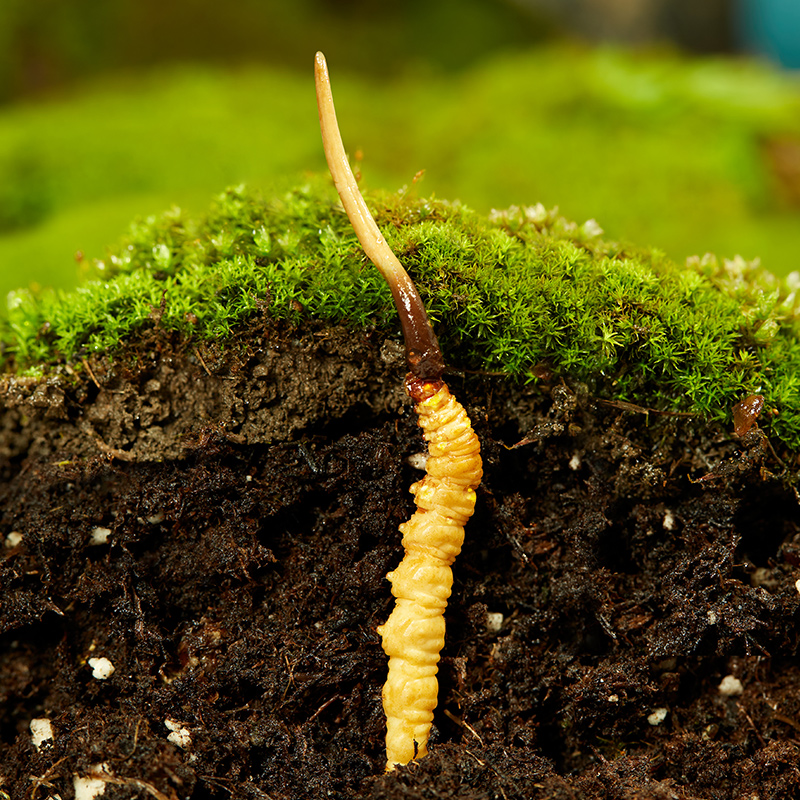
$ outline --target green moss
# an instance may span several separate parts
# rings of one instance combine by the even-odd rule
[[[717,262],[711,255],[678,266],[657,251],[636,249],[605,240],[593,220],[579,226],[540,206],[510,209],[484,216],[456,203],[399,194],[368,196],[387,239],[418,284],[450,363],[459,369],[496,370],[529,381],[537,364],[588,383],[593,392],[654,407],[697,412],[711,419],[729,421],[731,405],[750,392],[764,393],[772,432],[794,448],[800,444],[800,349],[796,287],[743,260]],[[203,339],[223,339],[265,303],[272,317],[297,321],[309,317],[396,332],[398,325],[388,288],[363,253],[327,181],[317,178],[269,202],[239,187],[220,195],[205,218],[191,219],[177,210],[137,223],[101,267],[104,276],[70,293],[15,294],[2,335],[7,360],[23,368],[115,349],[136,331],[155,324]]]

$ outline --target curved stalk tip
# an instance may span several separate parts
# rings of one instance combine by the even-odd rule
[[[419,293],[410,277],[384,239],[361,194],[349,164],[338,127],[326,61],[322,52],[317,52],[315,58],[315,81],[322,139],[327,162],[339,196],[358,239],[367,255],[389,284],[399,316],[405,340],[407,362],[413,376],[422,380],[439,380],[444,370],[443,357]]]

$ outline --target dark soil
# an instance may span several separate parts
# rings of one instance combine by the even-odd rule
[[[402,390],[403,356],[396,342],[317,325],[290,331],[263,322],[222,351],[169,339],[156,332],[115,362],[97,358],[47,381],[10,380],[0,387],[0,533],[5,539],[0,568],[0,798],[74,798],[74,780],[106,765],[104,798],[477,798],[780,799],[800,797],[800,665],[797,656],[800,509],[794,492],[775,477],[789,463],[754,429],[742,440],[691,417],[661,415],[594,399],[585,388],[553,379],[549,385],[516,388],[493,376],[449,376],[450,387],[468,408],[482,442],[486,475],[456,571],[430,756],[391,774],[383,774],[383,714],[379,698],[387,664],[375,630],[392,608],[386,574],[402,557],[398,527],[414,509],[408,486],[419,476],[407,459],[423,449],[420,433]],[[32,718],[50,718],[54,737],[37,748],[28,729]],[[94,677],[89,658],[107,657],[116,669],[106,681]],[[741,693],[723,694],[718,688],[727,675],[741,681]]]

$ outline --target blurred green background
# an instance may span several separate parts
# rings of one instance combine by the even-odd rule
[[[388,4],[368,1],[174,0],[4,0],[0,8],[0,292],[27,285],[70,288],[135,219],[178,205],[200,213],[225,186],[242,182],[276,192],[309,171],[325,171],[316,115],[312,61],[317,48],[327,53],[345,143],[369,187],[396,190],[425,170],[419,193],[460,200],[479,210],[542,202],[579,221],[594,217],[609,235],[659,247],[677,260],[703,251],[760,258],[782,275],[800,266],[800,84],[797,74],[736,54],[738,4],[717,0],[701,4],[672,0],[450,0]]]

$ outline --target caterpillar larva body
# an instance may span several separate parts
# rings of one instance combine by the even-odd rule
[[[451,566],[463,543],[465,524],[474,511],[476,490],[482,475],[480,445],[465,411],[441,381],[422,381],[412,378],[407,382],[429,450],[426,477],[411,486],[417,509],[409,521],[400,525],[406,555],[398,568],[388,574],[397,603],[387,622],[378,628],[384,650],[389,657],[389,673],[383,692],[383,704],[387,719],[387,770],[425,755],[438,691],[437,672],[445,631],[444,613],[452,586]]]

